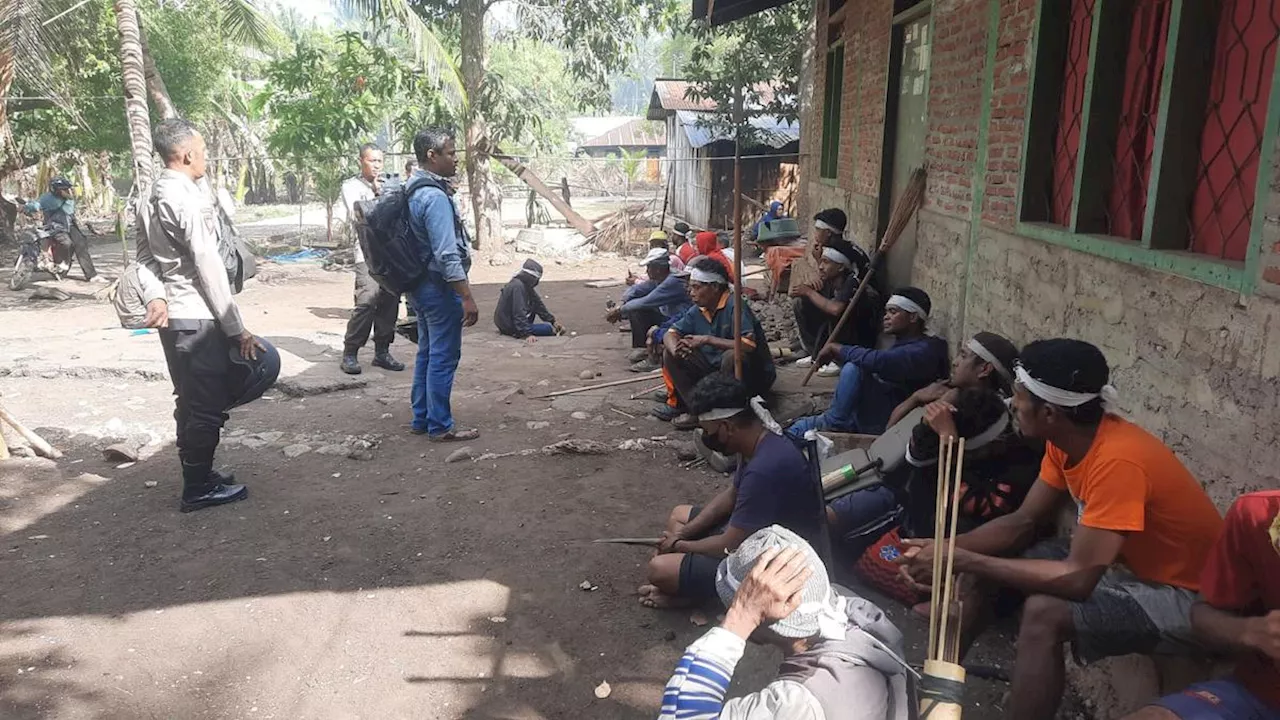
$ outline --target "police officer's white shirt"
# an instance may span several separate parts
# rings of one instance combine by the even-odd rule
[[[372,200],[377,196],[371,183],[361,176],[355,176],[344,181],[341,187],[341,198],[346,212],[346,216],[349,227],[354,218],[354,207],[357,202]],[[353,259],[355,263],[363,263],[365,260],[361,246],[353,231]]]
[[[137,260],[163,282],[169,317],[173,319],[216,320],[226,335],[234,337],[245,331],[242,319],[233,297],[225,266],[217,248],[215,213],[209,194],[201,189],[184,174],[165,168],[154,184],[150,198],[138,207],[139,235],[137,245]]]

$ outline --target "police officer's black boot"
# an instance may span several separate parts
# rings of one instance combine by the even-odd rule
[[[362,370],[357,357],[357,351],[344,351],[341,363],[340,368],[344,373],[353,375],[360,374]]]
[[[211,469],[208,477],[210,482],[217,484],[230,485],[234,484],[236,477],[234,471],[223,471],[216,469]]]
[[[224,484],[214,479],[211,459],[192,462],[184,458],[182,462],[183,472],[183,490],[180,508],[183,513],[246,499],[248,492],[246,486],[237,484]]]
[[[392,371],[404,371],[405,365],[394,358],[390,353],[388,347],[381,347],[376,349],[374,360],[371,362],[374,366],[383,368]]]

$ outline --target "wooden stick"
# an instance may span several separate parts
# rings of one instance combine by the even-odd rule
[[[943,602],[944,614],[942,618],[940,632],[940,643],[945,644],[947,636],[947,629],[954,582],[954,556],[961,488],[962,466],[965,444],[965,440],[962,436],[958,441],[955,466],[951,471],[951,482],[950,534],[947,540],[946,568],[944,576]],[[938,658],[945,659],[945,655]]]
[[[532,397],[532,399],[546,399],[593,390],[619,386],[639,382],[659,376],[661,373],[660,369],[655,371],[639,375],[635,377],[592,385],[554,392],[539,396]]]
[[[3,430],[3,423],[0,423],[0,460],[5,460],[10,458],[10,455]]]
[[[870,279],[875,272],[879,259],[885,253],[895,244],[922,203],[925,186],[925,172],[923,168],[917,168],[912,174],[902,195],[893,210],[890,221],[880,242],[870,259],[868,270],[861,280],[857,289],[844,310],[839,320],[827,337],[837,337],[852,316],[853,309],[865,291]],[[819,363],[813,362],[802,384],[806,386],[819,367]]]
[[[621,538],[605,538],[593,540],[592,544],[620,544],[650,546],[657,546],[661,541],[661,537],[651,538],[631,538],[623,537]]]
[[[948,660],[954,664],[959,664],[960,647],[962,636],[962,632],[964,613],[964,603],[961,598],[957,603],[956,625],[951,646],[951,653]]]
[[[665,389],[665,383],[637,392],[629,397],[630,400],[635,400],[645,395],[661,390]]]
[[[940,544],[943,532],[943,519],[945,515],[946,481],[946,454],[950,449],[950,437],[939,437],[937,482],[935,493],[934,553],[932,567],[932,579],[930,589],[930,621],[927,659],[935,659],[938,642],[937,638],[938,610],[940,602],[942,583],[941,573],[942,569],[942,558]]]
[[[36,452],[42,456],[51,459],[58,459],[62,457],[62,453],[53,447],[37,434],[28,429],[18,421],[2,407],[0,407],[0,421],[6,422],[21,434]]]
[[[732,324],[734,335],[733,357],[735,378],[743,380],[744,354],[742,332],[742,309],[744,301],[742,294],[742,261],[741,174],[741,132],[743,97],[743,90],[735,91],[733,113],[733,118],[735,125],[733,179],[734,193],[733,204],[734,222],[733,226],[734,270],[733,287],[734,295]],[[758,338],[757,342],[763,341]]]

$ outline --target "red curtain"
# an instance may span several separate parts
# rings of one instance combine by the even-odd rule
[[[1153,153],[1170,13],[1171,0],[1135,0],[1133,7],[1133,18],[1126,54],[1120,116],[1118,120],[1112,184],[1108,197],[1107,234],[1139,241],[1142,235]]]
[[[1089,53],[1093,20],[1094,0],[1071,0],[1071,11],[1061,99],[1053,149],[1053,165],[1049,203],[1052,223],[1069,226],[1074,196],[1074,186],[1086,82],[1089,70]]]
[[[1266,119],[1278,37],[1280,33],[1280,0],[1223,0],[1214,53],[1207,112],[1200,140],[1200,165],[1190,210],[1191,251],[1237,261],[1244,260],[1247,251],[1258,176],[1261,145]]]

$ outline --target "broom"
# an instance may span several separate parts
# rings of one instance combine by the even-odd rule
[[[833,330],[829,333],[828,338],[837,337],[852,316],[853,310],[868,286],[869,281],[876,269],[880,257],[896,243],[912,218],[923,202],[926,182],[926,174],[924,168],[918,168],[913,171],[903,192],[892,212],[888,226],[877,247],[871,257],[867,273],[863,277]],[[807,385],[819,366],[815,357],[815,362],[811,365],[802,385]]]

